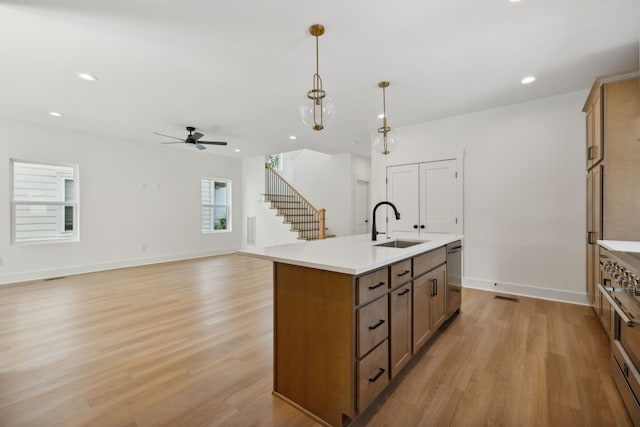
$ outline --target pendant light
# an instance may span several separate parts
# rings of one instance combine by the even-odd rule
[[[319,74],[318,43],[318,37],[322,36],[325,30],[323,26],[319,24],[314,24],[309,29],[309,33],[316,38],[316,72],[313,77],[313,88],[306,93],[300,111],[303,122],[314,130],[319,131],[324,129],[324,125],[330,123],[333,119],[335,115],[335,108],[332,100],[323,88],[322,80]]]
[[[372,145],[374,149],[384,155],[388,155],[391,151],[392,147],[397,147],[398,136],[393,132],[388,124],[386,112],[386,88],[391,84],[386,81],[378,82],[378,86],[383,90],[383,113],[382,115],[383,123],[382,127],[378,128],[377,131],[372,133]]]

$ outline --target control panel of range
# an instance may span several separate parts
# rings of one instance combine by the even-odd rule
[[[602,249],[600,254],[603,270],[609,276],[612,283],[603,283],[603,286],[611,286],[624,289],[630,295],[640,297],[640,270],[632,264],[625,262],[625,258],[629,258],[627,254],[623,252],[610,252]]]

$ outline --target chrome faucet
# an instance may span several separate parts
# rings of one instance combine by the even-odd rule
[[[384,234],[382,233],[378,233],[376,227],[376,211],[378,207],[385,204],[390,206],[393,208],[396,220],[400,220],[400,214],[395,206],[390,202],[386,201],[383,201],[376,204],[373,210],[373,215],[372,213],[373,218],[372,231],[372,241],[376,241],[377,239],[377,234]]]

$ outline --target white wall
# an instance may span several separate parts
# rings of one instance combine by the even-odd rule
[[[385,196],[385,171],[387,165],[413,163],[450,157],[464,149],[464,202],[465,234],[464,285],[504,292],[586,304],[585,283],[585,121],[581,108],[589,91],[577,92],[396,129],[400,138],[399,147],[387,157],[372,151],[373,200],[383,200]]]
[[[0,152],[0,223],[0,283],[5,283],[170,260],[232,252],[240,247],[242,232],[242,184],[239,160],[220,157],[181,146],[162,146],[149,139],[148,143],[115,139],[93,134],[67,131],[51,126],[40,126],[0,118],[1,135]],[[9,158],[46,163],[74,163],[79,165],[80,205],[80,242],[27,245],[10,245],[10,191]],[[232,233],[201,234],[200,180],[203,176],[232,179],[233,190]]]
[[[340,236],[352,234],[352,195],[353,189],[351,165],[351,153],[330,155],[306,149],[297,151],[295,156],[288,156],[284,164],[283,174],[296,189],[312,204],[319,209],[326,208],[326,222],[330,233]]]
[[[277,172],[293,186],[311,203],[317,208],[327,209],[327,220],[328,232],[337,236],[350,235],[354,233],[354,195],[356,178],[370,180],[371,176],[370,159],[349,153],[330,155],[306,149],[302,149],[283,154],[283,170]],[[266,204],[260,202],[260,196],[264,191],[264,156],[243,160],[242,164],[243,182],[245,191],[243,221],[249,216],[256,216],[256,246],[267,246],[292,242],[298,242],[296,233],[289,232],[290,226],[282,224],[282,219],[275,216],[275,212],[268,209]],[[245,233],[242,244],[247,246]]]
[[[242,218],[243,224],[243,247],[252,246],[256,246],[260,247],[297,242],[298,233],[290,231],[290,226],[282,223],[283,217],[276,217],[276,211],[269,208],[268,204],[262,202],[263,198],[262,195],[265,191],[265,160],[263,155],[258,157],[250,158],[242,160],[243,202],[242,200],[243,210]],[[247,245],[246,222],[247,217],[256,216],[256,239],[255,244]]]

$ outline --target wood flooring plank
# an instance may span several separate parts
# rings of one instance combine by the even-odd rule
[[[273,394],[273,295],[271,262],[233,255],[221,256],[71,276],[53,281],[37,281],[0,287],[0,427],[77,427],[236,426],[318,426],[315,421]],[[380,396],[354,426],[574,426],[631,426],[609,371],[609,342],[591,308],[521,297],[515,302],[495,299],[493,293],[463,288],[462,312],[429,342],[389,391]]]

